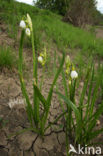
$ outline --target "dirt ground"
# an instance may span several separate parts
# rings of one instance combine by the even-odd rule
[[[95,33],[96,31],[96,37],[99,38],[103,39],[103,27],[102,26],[97,28],[96,27]]]
[[[62,129],[56,125],[48,130],[46,134],[45,135],[44,139],[41,138],[36,134],[34,132],[28,131],[24,133],[17,135],[15,134],[18,132],[26,128],[29,128],[29,124],[27,116],[25,109],[25,104],[23,100],[17,69],[14,69],[11,71],[5,68],[1,71],[0,72],[0,156],[66,156],[65,147],[65,135],[63,127]],[[32,53],[30,49],[24,48],[25,54],[25,59],[26,63],[29,68],[25,69],[29,72],[29,78],[27,74],[26,80],[27,88],[29,95],[32,101]],[[0,26],[0,45],[7,45],[15,47],[15,52],[19,53],[18,52],[18,45],[16,45],[15,41],[8,36],[6,32],[6,27],[1,25]],[[61,107],[59,107],[59,102],[56,95],[54,94],[53,93],[53,98],[50,110],[50,114],[48,120],[48,121],[52,122],[60,113],[61,111]],[[46,97],[53,79],[53,76],[49,77],[48,74],[45,79],[46,79],[45,83],[43,86],[43,93]],[[39,80],[41,77],[42,70],[39,66],[39,70],[38,72]],[[11,134],[15,135],[10,138],[7,137]],[[58,82],[60,83],[61,82],[61,78],[59,78]],[[101,140],[103,141],[103,136],[100,136]],[[15,104],[12,108],[11,103]],[[103,121],[102,118],[100,122]]]

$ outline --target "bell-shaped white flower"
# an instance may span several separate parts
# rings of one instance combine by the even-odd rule
[[[24,20],[21,20],[20,23],[20,27],[24,29],[26,28],[26,24]]]
[[[38,57],[38,62],[42,64],[43,62],[43,57],[41,56]]]
[[[31,33],[29,28],[25,28],[27,29],[25,31],[27,36],[30,36]]]
[[[76,79],[78,77],[78,73],[77,72],[73,70],[73,72],[72,70],[70,75],[72,79]]]

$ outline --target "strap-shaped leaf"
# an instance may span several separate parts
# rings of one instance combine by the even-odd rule
[[[82,108],[84,99],[87,89],[90,76],[90,69],[89,66],[86,74],[86,75],[84,84],[80,98],[79,102],[80,100],[79,104],[79,107],[81,115],[81,118],[83,118],[83,112]]]
[[[44,127],[47,120],[48,115],[50,107],[52,97],[53,91],[53,89],[59,76],[63,66],[65,59],[65,52],[63,52],[63,57],[61,61],[60,65],[54,78],[53,82],[49,91],[49,92],[46,102],[47,100],[47,106],[46,107],[47,109],[45,115],[44,113],[43,122],[43,127]]]
[[[80,138],[82,131],[82,124],[81,117],[79,111],[76,106],[75,104],[74,104],[67,98],[59,92],[56,93],[64,100],[64,101],[68,106],[69,107],[74,111],[76,119],[76,126],[77,124],[76,129],[76,141],[79,137]]]
[[[103,133],[103,128],[100,129],[95,131],[94,131],[91,133],[90,134],[88,137],[88,141],[93,139],[97,137],[99,134]]]
[[[48,95],[47,102],[49,108],[51,100],[52,97],[53,89],[55,85],[59,75],[62,69],[65,59],[65,53],[63,53],[63,56],[59,69],[58,69],[52,84]]]
[[[87,121],[85,126],[88,126],[88,130],[87,133],[90,133],[95,126],[97,121],[102,113],[103,113],[103,101],[102,103],[98,109],[96,111],[88,120],[89,121]]]
[[[68,104],[69,107],[71,107],[75,114],[77,122],[80,121],[80,114],[75,104],[71,103],[73,102],[69,100],[69,99],[59,92],[56,92],[64,101],[67,105]]]
[[[38,86],[34,84],[34,89],[39,99],[42,103],[45,109],[47,109],[47,102],[44,97],[41,93],[38,87],[36,87]]]

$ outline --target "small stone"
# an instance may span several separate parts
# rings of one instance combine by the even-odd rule
[[[96,123],[98,127],[100,124],[100,120],[97,120],[97,123]]]

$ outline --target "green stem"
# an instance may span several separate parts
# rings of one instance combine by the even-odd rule
[[[56,74],[55,75],[53,82],[49,91],[49,93],[47,99],[47,109],[42,120],[43,124],[42,123],[43,129],[44,129],[47,119],[49,113],[51,102],[53,91],[53,89],[59,76],[61,71],[64,64],[65,58],[65,53],[63,53],[63,57],[59,67]]]
[[[21,35],[20,43],[19,50],[19,64],[18,71],[19,69],[19,74],[22,74],[22,70],[23,58],[22,54],[23,52],[23,45],[25,34],[25,30],[23,28]]]
[[[33,96],[34,110],[34,119],[36,127],[38,127],[39,117],[39,107],[38,98],[34,88],[34,84],[38,85],[37,84],[37,62],[35,50],[34,41],[34,35],[33,30],[32,28],[31,37],[32,45],[33,59],[33,82],[34,80],[33,85],[33,93],[34,91]]]
[[[32,46],[33,58],[33,77],[37,82],[36,77],[36,57],[35,52],[34,39],[34,35],[33,30],[32,28],[31,36]]]
[[[24,97],[25,97],[27,105],[27,112],[29,120],[31,124],[31,128],[32,126],[32,115],[33,111],[32,113],[32,107],[30,103],[28,95],[26,89],[25,84],[23,78],[23,72],[22,68],[23,64],[23,45],[25,33],[25,31],[23,28],[21,35],[20,43],[19,52],[19,64],[18,68],[19,72],[19,76],[21,85],[21,89]]]
[[[45,69],[45,65],[43,66],[43,70],[42,74],[43,72],[40,84],[40,92],[42,89],[42,87],[44,79]]]

